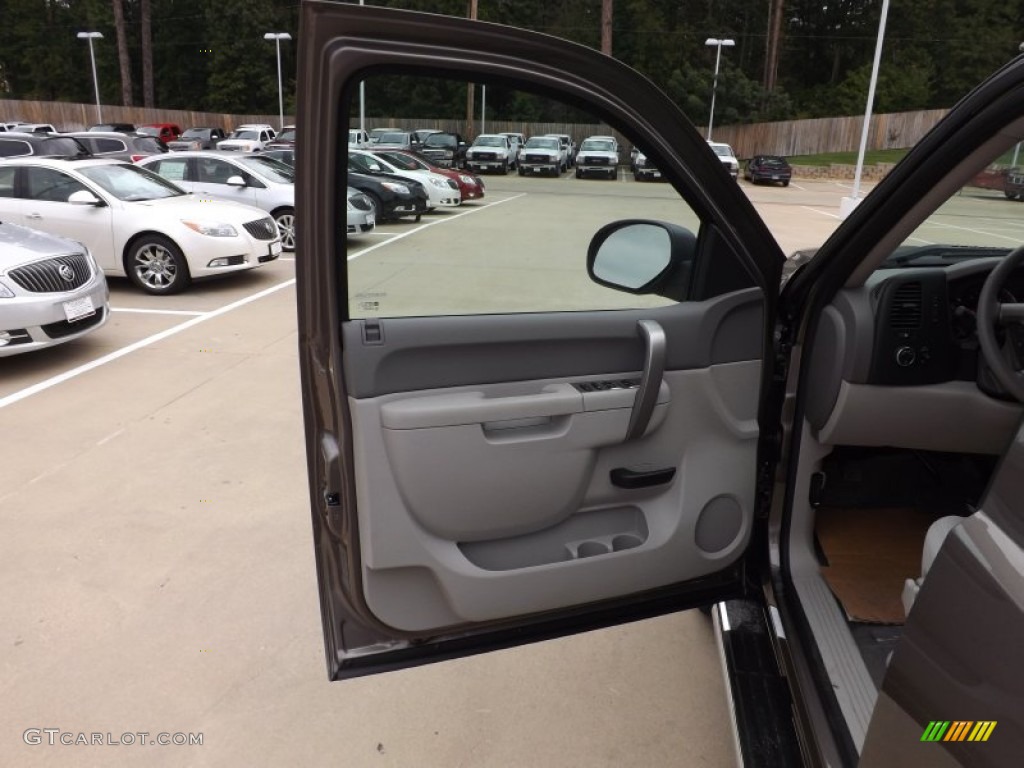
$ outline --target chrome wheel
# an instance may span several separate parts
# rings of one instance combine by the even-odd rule
[[[295,250],[295,219],[294,212],[290,210],[287,210],[276,213],[274,218],[280,232],[282,241],[282,249],[290,252]]]
[[[130,256],[127,272],[132,281],[146,292],[156,294],[164,294],[173,293],[183,289],[190,280],[188,268],[180,251],[174,244],[163,238],[152,236],[135,243]]]

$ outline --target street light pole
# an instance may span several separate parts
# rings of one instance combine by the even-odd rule
[[[712,133],[714,117],[717,82],[719,74],[722,47],[734,47],[735,41],[731,39],[726,39],[708,38],[705,43],[706,46],[717,48],[713,82],[711,105],[706,138],[709,142],[712,137]]]
[[[97,123],[102,123],[102,115],[96,65],[93,44],[93,39],[103,39],[103,34],[97,31],[90,31],[88,32],[81,32],[77,33],[77,38],[87,40],[89,47],[96,102],[97,114]]]
[[[280,130],[284,129],[283,93],[282,72],[281,63],[280,44],[281,40],[291,40],[290,33],[266,33],[263,39],[270,40],[274,40],[276,44],[278,85],[279,95],[279,108]]]

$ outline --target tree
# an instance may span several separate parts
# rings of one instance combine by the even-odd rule
[[[122,96],[122,105],[127,106],[134,105],[133,96],[131,65],[128,52],[126,25],[122,0],[112,0],[119,65]]]
[[[153,61],[150,0],[140,0],[141,43],[143,84],[143,103],[145,107],[154,107]]]

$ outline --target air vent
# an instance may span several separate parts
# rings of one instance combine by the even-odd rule
[[[912,329],[920,327],[922,318],[922,286],[920,282],[909,282],[900,286],[893,295],[889,310],[889,318],[890,326],[894,329],[901,330]]]

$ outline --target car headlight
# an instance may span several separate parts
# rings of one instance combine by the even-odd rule
[[[234,237],[238,236],[238,232],[231,224],[219,222],[207,222],[182,220],[183,225],[196,232],[207,236],[216,237]]]
[[[15,294],[0,280],[0,299],[9,298],[15,298]]]
[[[475,186],[476,184],[475,180],[471,177],[467,175],[459,174],[459,179],[462,183],[471,186]]]
[[[410,194],[410,188],[404,184],[393,182],[382,182],[382,186],[390,191],[405,195]]]
[[[427,179],[431,184],[437,188],[444,190],[448,188],[447,179],[441,179],[434,177]]]

